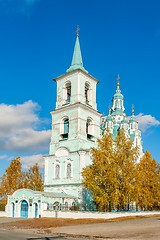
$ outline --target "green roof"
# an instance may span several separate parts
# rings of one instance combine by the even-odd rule
[[[72,62],[70,68],[66,71],[68,72],[72,71],[76,69],[80,69],[83,70],[83,71],[88,73],[87,69],[86,71],[85,68],[84,69],[83,64],[81,52],[79,40],[79,39],[78,35],[76,41],[73,55]]]
[[[59,198],[66,198],[73,199],[77,199],[77,197],[64,193],[58,192],[60,193],[56,192],[42,192],[42,194],[44,197]]]
[[[111,115],[113,116],[118,115],[123,115],[124,114],[122,110],[121,109],[117,109],[113,111]]]

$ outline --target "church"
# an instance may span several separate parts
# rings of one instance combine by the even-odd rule
[[[96,88],[99,81],[88,73],[83,65],[78,32],[71,65],[65,74],[53,79],[57,85],[57,98],[55,110],[50,112],[52,117],[52,131],[49,152],[49,154],[44,156],[45,165],[44,188],[44,192],[33,191],[29,189],[22,189],[18,190],[8,197],[8,201],[6,207],[8,217],[43,217],[45,211],[52,210],[65,210],[74,209],[76,205],[82,210],[87,206],[91,205],[92,196],[90,192],[84,189],[82,185],[82,169],[91,163],[90,151],[91,147],[96,147],[96,139],[100,137],[107,127],[115,139],[118,129],[123,128],[132,141],[134,146],[138,146],[141,158],[143,154],[141,136],[141,132],[134,114],[134,109],[132,109],[132,115],[129,120],[125,115],[124,98],[120,90],[119,75],[115,93],[112,100],[112,105],[108,115],[104,117],[97,109],[96,96]]]

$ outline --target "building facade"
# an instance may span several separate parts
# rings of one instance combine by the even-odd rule
[[[132,141],[134,147],[138,147],[139,149],[139,157],[137,160],[138,162],[143,155],[143,150],[141,136],[141,130],[139,129],[138,122],[134,114],[134,108],[132,105],[132,113],[131,117],[127,118],[125,113],[124,102],[124,97],[120,90],[119,75],[118,76],[117,81],[118,79],[117,88],[115,93],[113,96],[112,102],[112,106],[113,107],[109,108],[109,112],[108,116],[104,117],[102,117],[101,126],[101,133],[105,131],[107,129],[109,129],[109,131],[112,135],[114,140],[117,136],[117,134],[119,129],[123,129],[125,131],[125,135]]]
[[[91,193],[85,190],[82,185],[82,169],[91,163],[90,151],[91,147],[96,147],[96,139],[101,137],[102,131],[103,133],[107,127],[114,137],[115,138],[119,129],[123,128],[132,141],[134,146],[139,146],[140,156],[142,156],[143,152],[141,138],[141,133],[138,127],[138,123],[134,115],[134,110],[130,119],[127,120],[124,110],[124,98],[119,87],[119,78],[118,81],[117,88],[112,100],[113,104],[108,116],[101,118],[102,114],[97,111],[96,94],[96,87],[99,82],[97,79],[90,75],[83,65],[78,34],[77,35],[75,46],[71,65],[65,74],[54,79],[57,84],[57,96],[56,107],[54,111],[51,111],[52,121],[52,132],[50,146],[48,155],[44,156],[45,165],[44,188],[44,192],[37,192],[26,189],[17,190],[14,194],[8,197],[8,202],[6,208],[8,216],[19,217],[38,217],[43,216],[43,212],[49,209],[56,210],[60,210],[76,204],[86,205],[91,203],[92,197]]]

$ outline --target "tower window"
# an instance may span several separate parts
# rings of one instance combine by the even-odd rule
[[[69,120],[68,117],[65,121],[64,119],[64,134],[68,134],[69,132]]]
[[[66,86],[67,92],[67,98],[66,102],[70,103],[68,102],[70,102],[71,92],[71,86],[69,85]]]
[[[66,119],[64,122],[64,130],[63,139],[68,139],[69,127],[69,119]]]
[[[67,178],[71,178],[71,164],[69,162],[67,165],[67,175],[66,173]]]
[[[63,104],[70,103],[71,97],[71,82],[69,81],[66,83],[65,84],[63,88]]]
[[[89,131],[89,126],[91,125],[91,121],[88,119],[87,118],[86,127],[86,132],[88,135]]]
[[[93,140],[94,136],[93,138],[94,132],[94,128],[93,121],[89,118],[88,117],[86,124],[86,129],[87,139],[89,140]]]
[[[60,178],[60,166],[57,164],[55,168],[55,178],[58,179]]]
[[[85,87],[85,96],[86,104],[89,104],[89,99],[88,98],[89,92],[89,88],[86,84]]]
[[[68,139],[69,129],[69,119],[67,118],[63,119],[62,119],[60,123],[60,132],[61,140],[67,140]]]
[[[85,85],[85,93],[84,91],[85,99],[85,103],[91,105],[93,104],[91,104],[92,102],[92,90],[90,85],[89,82],[86,82]]]

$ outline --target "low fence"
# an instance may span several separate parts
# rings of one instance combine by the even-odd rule
[[[49,204],[48,202],[47,206],[47,210],[52,211],[80,211],[95,212],[99,212],[96,205],[92,203],[90,204],[77,204],[74,202],[71,204],[67,203],[67,202],[64,204],[58,203],[60,202],[56,202],[53,204]],[[132,212],[136,212],[136,206],[134,205],[130,205],[129,207],[129,211]],[[126,205],[126,209],[122,210],[119,211],[121,212],[127,212],[128,210]],[[111,211],[114,212],[118,212],[115,210]]]
[[[7,217],[7,213],[4,211],[0,211],[0,217]]]
[[[84,212],[76,211],[78,212],[72,211],[51,211],[47,210],[42,212],[42,217],[55,218],[71,218],[75,219],[82,218],[86,218],[103,219],[109,219],[122,217],[135,216],[144,216],[151,215],[160,214],[160,211],[140,212]]]

